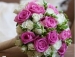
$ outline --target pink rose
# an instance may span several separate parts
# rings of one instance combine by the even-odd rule
[[[71,38],[72,37],[71,30],[67,30],[68,36],[68,38]]]
[[[64,57],[65,51],[66,53],[67,46],[64,42],[61,47],[58,51],[58,54],[61,56],[59,57]]]
[[[46,16],[41,22],[44,26],[48,28],[52,28],[56,27],[57,23],[57,21],[52,17],[50,17]]]
[[[48,7],[49,8],[53,9],[56,14],[60,13],[59,12],[56,7],[52,6],[54,5],[49,4]]]
[[[65,40],[71,37],[71,33],[70,30],[65,31],[67,30],[62,31],[59,35],[60,39],[64,41]]]
[[[38,14],[42,13],[42,15],[45,11],[44,7],[37,4],[33,2],[30,2],[26,7],[27,10],[31,11],[31,13],[38,13]]]
[[[21,36],[21,39],[24,44],[26,44],[33,41],[35,38],[35,34],[33,32],[27,31],[28,32],[24,32]]]
[[[25,21],[30,17],[31,13],[31,12],[27,10],[23,10],[16,16],[14,21],[18,23],[19,24],[23,23]]]
[[[58,40],[58,34],[55,30],[50,32],[49,32],[47,36],[48,42],[51,46],[52,45],[55,44]]]
[[[34,44],[35,48],[38,52],[43,52],[47,50],[48,46],[49,46],[47,41],[46,38],[43,38],[35,40]]]

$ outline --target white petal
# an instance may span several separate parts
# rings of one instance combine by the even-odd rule
[[[24,52],[28,49],[27,48],[26,46],[22,46],[21,48],[22,52]]]
[[[37,14],[35,13],[32,15],[33,19],[34,22],[38,22],[43,16],[43,14]]]
[[[65,14],[57,14],[57,18],[58,16],[57,20],[59,24],[62,24],[65,20],[66,22],[66,19],[64,15]]]
[[[60,48],[62,44],[61,40],[57,41],[53,46],[53,48],[57,50],[60,49]]]
[[[29,29],[30,30],[34,29],[33,28],[33,22],[31,20],[27,20],[27,21],[22,23],[22,27],[25,28]]]
[[[42,29],[37,29],[37,28],[34,30],[36,34],[42,34]]]
[[[52,57],[59,57],[61,56],[57,53],[53,53]]]
[[[47,8],[46,13],[51,14],[56,14],[53,12],[55,11],[49,8]]]
[[[52,51],[50,47],[44,52],[44,55],[48,55],[46,56],[50,55],[51,51]]]
[[[34,45],[31,43],[29,43],[28,46],[28,50],[34,50]]]

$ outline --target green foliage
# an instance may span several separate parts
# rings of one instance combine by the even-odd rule
[[[59,33],[65,29],[69,27],[65,24],[67,24],[67,21],[63,22],[62,24],[58,24],[56,29],[58,33]]]
[[[40,56],[43,57],[45,57],[45,55]]]
[[[71,39],[67,39],[66,41],[65,39],[65,43],[69,46],[72,42],[72,40]]]
[[[69,21],[69,19],[67,15],[67,14],[64,13],[64,15],[67,21]]]
[[[27,28],[23,28],[20,24],[20,26],[23,31],[27,31]]]
[[[59,13],[63,13],[63,11],[59,11]]]
[[[47,9],[47,2],[46,2],[43,0],[44,5],[43,3],[45,9]]]
[[[59,17],[55,16],[57,15],[51,14],[46,13],[45,16],[50,16],[57,19]]]
[[[38,28],[36,29],[41,29],[41,25],[40,27],[37,23],[34,23],[33,27],[35,28],[32,29]]]
[[[49,32],[55,30],[55,28],[48,28],[47,31]]]
[[[67,14],[64,13],[65,18],[68,19],[68,18]]]
[[[18,23],[15,25],[18,26]]]

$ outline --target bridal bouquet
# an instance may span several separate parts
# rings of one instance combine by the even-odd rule
[[[65,15],[62,11],[58,11],[57,8],[50,4],[45,1],[44,0],[41,4],[39,1],[36,1],[32,0],[34,1],[29,1],[22,4],[22,2],[19,7],[19,8],[15,10],[15,13],[18,15],[16,16],[14,21],[17,22],[17,32],[19,36],[19,37],[16,41],[16,45],[20,47],[23,52],[28,54],[28,56],[33,57],[31,56],[36,57],[64,57],[64,55],[69,44],[71,44],[72,40],[71,39],[71,32],[69,28],[68,22],[68,18],[66,14]]]

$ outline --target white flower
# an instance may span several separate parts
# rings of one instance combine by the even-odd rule
[[[58,21],[58,24],[61,24],[66,21],[66,19],[64,15],[65,14],[57,14],[57,18],[58,17],[56,20]]]
[[[37,29],[37,28],[34,30],[36,34],[42,34],[42,29]]]
[[[56,52],[56,57],[60,57],[61,56],[57,53]]]
[[[43,14],[39,14],[35,13],[32,15],[33,19],[34,22],[38,22],[43,16]]]
[[[44,52],[44,55],[48,56],[49,54],[50,56],[51,51],[52,51],[50,47]]]
[[[52,57],[56,57],[57,50],[56,50],[50,46],[44,53],[44,55],[48,56],[49,55],[50,55],[52,51],[53,53]],[[52,49],[51,50],[51,48],[52,48]]]
[[[49,8],[47,8],[46,13],[50,14],[54,14],[55,16],[55,13],[53,9]]]
[[[57,53],[53,53],[52,57],[59,57],[61,56]]]
[[[21,48],[22,52],[24,52],[28,49],[27,48],[26,46],[22,46]]]
[[[46,31],[45,30],[45,29],[40,28],[42,27],[42,24],[38,22],[37,21],[37,25],[39,28],[36,27],[34,30],[35,33],[40,35],[41,34]]]
[[[34,45],[31,43],[29,43],[28,46],[28,50],[34,50]]]
[[[62,44],[61,40],[58,40],[53,46],[54,49],[56,50],[60,49],[60,48]]]
[[[27,21],[22,23],[22,27],[25,28],[29,29],[30,30],[34,29],[33,28],[33,22],[31,20],[27,20]]]

